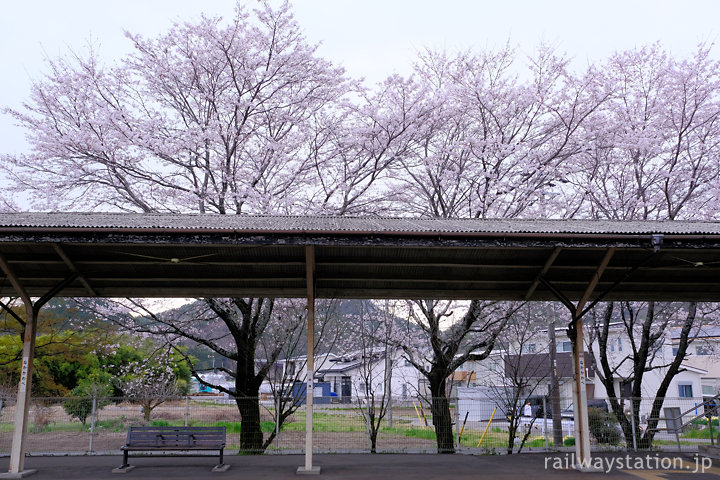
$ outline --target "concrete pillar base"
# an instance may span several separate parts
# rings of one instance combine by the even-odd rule
[[[10,472],[4,473],[0,473],[0,479],[15,479],[24,478],[37,473],[37,469],[27,469],[16,473]]]
[[[591,464],[592,465],[586,465],[576,464],[572,466],[576,470],[580,472],[587,473],[606,473],[604,469],[601,467],[597,467]]]
[[[306,466],[301,466],[297,468],[296,474],[301,475],[319,475],[321,472],[321,467],[316,465],[317,466],[313,466],[308,470],[304,467]]]

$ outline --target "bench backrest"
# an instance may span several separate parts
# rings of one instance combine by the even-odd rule
[[[168,426],[154,427],[135,427],[131,426],[128,432],[127,439],[127,445],[133,447],[207,447],[224,445],[226,440],[226,429],[224,426],[220,427],[172,427]]]

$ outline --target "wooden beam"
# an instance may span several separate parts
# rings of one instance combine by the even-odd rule
[[[614,254],[616,249],[613,247],[607,249],[607,250],[596,270],[582,297],[581,298],[576,307],[575,317],[579,318],[578,315],[581,315],[587,302],[594,291],[600,280],[600,278],[603,274],[607,266]]]
[[[32,301],[30,296],[22,283],[20,283],[19,279],[13,270],[10,266],[5,257],[0,252],[0,267],[3,271],[10,282],[14,290],[20,297],[26,305],[32,305]]]
[[[526,301],[530,299],[541,282],[541,280],[546,274],[560,253],[562,249],[560,247],[556,247],[546,261],[543,267],[534,280],[532,284],[526,293],[524,298]]]
[[[86,289],[90,296],[97,297],[97,293],[84,277],[79,271],[59,244],[53,244],[53,248],[63,261],[70,271],[77,274],[77,277]]]

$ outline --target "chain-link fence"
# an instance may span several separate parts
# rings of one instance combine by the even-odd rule
[[[554,422],[549,400],[543,398],[512,409],[490,399],[451,399],[447,402],[420,398],[394,398],[380,420],[384,405],[364,399],[345,399],[341,404],[336,397],[317,397],[314,406],[313,437],[314,451],[319,453],[376,452],[437,452],[439,448],[470,453],[505,453],[509,452],[571,449],[574,445],[574,427],[572,399],[562,399],[560,403],[564,406]],[[28,453],[117,453],[125,441],[128,427],[134,425],[170,426],[226,426],[228,452],[243,450],[241,414],[235,400],[224,396],[191,396],[166,400],[148,412],[140,405],[121,398],[34,398],[31,405],[26,445]],[[607,400],[590,400],[590,432],[592,448],[596,450],[628,449],[693,450],[699,445],[715,443],[718,433],[718,418],[699,398],[665,399],[657,415],[653,417],[653,398],[634,401],[625,398],[620,405],[623,419],[618,417]],[[270,398],[244,400],[259,405],[259,427],[263,435],[263,449],[268,453],[299,453],[304,451],[306,416],[303,399],[296,399],[295,409],[278,427],[276,402]],[[16,407],[7,402],[0,410],[0,455],[10,452]]]

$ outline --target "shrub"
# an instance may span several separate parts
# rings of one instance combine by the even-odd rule
[[[618,421],[614,414],[595,408],[588,408],[589,425],[590,433],[594,436],[598,443],[616,445],[621,442],[621,433]]]
[[[69,398],[64,401],[63,406],[66,413],[72,418],[77,418],[85,426],[87,418],[91,413],[92,409],[92,398],[85,396],[77,396],[77,387],[71,391],[72,398]]]
[[[106,385],[102,385],[88,381],[80,384],[71,391],[71,398],[63,400],[63,407],[66,413],[72,418],[77,418],[85,426],[87,418],[92,412],[92,405],[93,401],[92,396],[98,396],[96,406],[97,410],[102,409],[110,403],[108,399],[104,397],[110,394],[110,387]]]
[[[570,447],[575,445],[575,441],[574,437],[570,436],[566,436],[563,440],[563,445],[566,446]]]
[[[708,420],[705,416],[701,418],[697,419],[692,422],[693,425],[700,425],[707,426],[708,424]],[[718,417],[713,415],[712,419],[712,423],[713,427],[715,427],[719,426]]]

